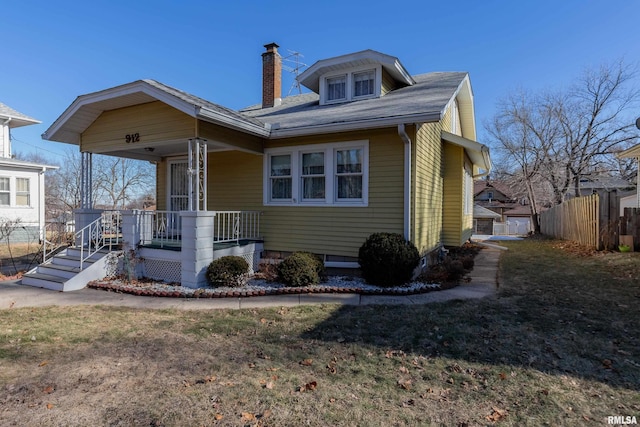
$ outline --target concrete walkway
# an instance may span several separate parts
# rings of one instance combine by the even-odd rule
[[[418,304],[480,298],[496,294],[498,279],[497,275],[500,250],[488,247],[479,252],[475,259],[475,266],[470,275],[471,280],[451,289],[408,296],[383,296],[352,294],[305,294],[212,299],[177,298],[137,296],[87,288],[70,292],[59,292],[28,286],[19,285],[19,281],[0,282],[0,309],[29,307],[87,305],[98,305],[153,309],[181,309],[185,310],[228,309],[242,309],[246,308],[292,306],[304,304],[319,304],[334,303],[350,305],[393,304]]]

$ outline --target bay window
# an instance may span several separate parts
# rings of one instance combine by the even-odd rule
[[[264,204],[269,205],[328,206],[334,205],[349,206],[368,206],[368,141],[354,141],[350,142],[265,149]]]

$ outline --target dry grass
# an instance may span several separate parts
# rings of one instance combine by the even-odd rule
[[[37,264],[41,258],[41,254],[42,248],[40,244],[36,243],[9,243],[5,242],[0,242],[0,275],[13,275],[21,271],[27,270]]]
[[[235,311],[151,311],[98,307],[0,310],[0,424],[22,426],[126,426],[363,425],[370,426],[437,425],[456,426],[497,425],[606,425],[607,415],[640,415],[640,280],[637,276],[640,254],[577,255],[560,248],[555,241],[512,242],[501,263],[501,286],[498,298],[417,306],[321,306]]]

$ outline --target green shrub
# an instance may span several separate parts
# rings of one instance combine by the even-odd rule
[[[289,286],[295,287],[299,287],[319,284],[324,275],[324,263],[320,258],[313,254],[306,252],[295,252],[282,261],[278,266],[278,276],[280,281]]]
[[[414,269],[418,266],[420,257],[414,244],[405,240],[400,234],[392,233],[375,233],[368,237],[364,244],[360,247],[358,260],[361,267],[363,277],[368,282],[375,285],[386,287],[401,285],[411,280]]]
[[[207,270],[207,277],[212,286],[217,287],[223,286],[232,287],[240,287],[245,285],[248,279],[249,267],[248,263],[244,258],[237,256],[224,256],[211,262]]]

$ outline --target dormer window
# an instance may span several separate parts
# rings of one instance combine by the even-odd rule
[[[333,77],[326,79],[327,91],[327,101],[335,101],[346,100],[346,74],[341,76]]]
[[[319,104],[323,105],[375,98],[380,97],[396,89],[415,84],[415,81],[396,57],[390,56],[370,49],[350,54],[339,56],[318,61],[297,77],[298,82],[320,96]]]
[[[321,104],[326,104],[350,101],[380,96],[380,79],[381,67],[371,69],[365,69],[359,68],[348,70],[342,74],[325,76],[322,80],[324,85],[324,89],[321,94]]]
[[[371,95],[375,94],[374,84],[375,82],[375,70],[371,70],[363,72],[353,74],[353,81],[354,79],[353,88],[353,97],[359,97]]]

